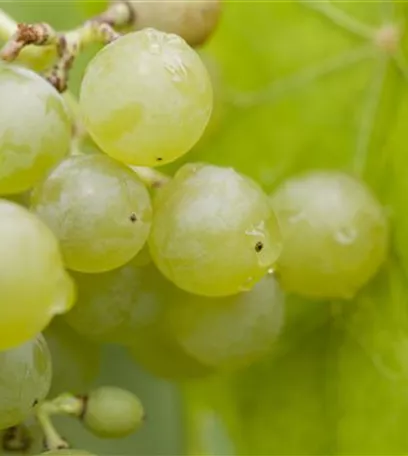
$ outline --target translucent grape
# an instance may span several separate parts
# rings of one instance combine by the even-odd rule
[[[148,309],[155,297],[155,291],[150,289],[150,283],[146,283],[139,267],[139,255],[129,263],[112,271],[99,274],[88,274],[73,272],[72,275],[76,283],[78,300],[74,308],[68,313],[64,317],[68,324],[79,334],[98,342],[112,342],[127,343],[133,339],[133,329],[128,327],[132,313],[139,307]]]
[[[152,264],[145,266],[138,256],[128,264],[113,271],[101,274],[89,274],[73,273],[78,289],[78,301],[72,311],[63,316],[69,325],[80,334],[100,342],[114,342],[132,346],[132,354],[143,367],[159,376],[169,378],[183,378],[198,377],[208,374],[211,370],[194,359],[185,352],[169,332],[167,311],[171,311],[171,303],[177,299],[179,290],[162,276]]]
[[[226,296],[251,288],[275,263],[281,251],[281,238],[277,221],[267,197],[253,181],[239,174],[232,169],[206,165],[187,165],[178,172],[171,183],[165,186],[160,192],[154,206],[154,217],[149,242],[152,257],[162,273],[179,287],[189,292],[209,296]]]
[[[117,387],[105,386],[92,391],[87,397],[85,408],[82,419],[87,428],[93,433],[99,437],[104,438],[119,438],[127,436],[133,433],[142,425],[144,418],[144,412],[143,407],[138,397],[129,391]]]
[[[0,256],[2,260],[0,264],[0,285],[2,300],[0,308],[0,350],[18,345],[30,339],[43,330],[55,315],[67,311],[73,304],[75,296],[74,283],[64,269],[57,241],[47,226],[35,216],[22,207],[8,201],[0,200]]]
[[[68,153],[70,144],[71,127],[68,114],[62,98],[50,84],[37,74],[30,70],[12,65],[0,63],[0,100],[7,109],[0,110],[0,194],[9,194],[22,192],[30,188],[35,184],[56,164]]]
[[[156,287],[156,300],[148,320],[145,313],[134,312],[128,321],[129,332],[133,327],[133,336],[130,351],[136,361],[148,370],[161,377],[176,379],[182,379],[207,376],[217,371],[237,369],[249,365],[272,349],[283,323],[284,307],[284,296],[272,275],[265,276],[250,291],[231,296],[219,298],[202,297],[184,292],[163,278],[154,266],[151,265],[142,269],[143,283],[150,283],[150,288]]]
[[[69,392],[75,394],[81,394],[88,390],[90,384],[96,377],[99,371],[100,365],[100,347],[75,332],[61,319],[55,318],[43,333],[51,354],[53,369],[53,374],[49,397],[53,398],[62,393]]]
[[[148,0],[143,2],[131,2],[130,5],[134,12],[136,19],[136,24],[139,29],[150,27],[166,32],[175,34],[180,36],[184,39],[192,46],[196,46],[202,44],[215,29],[219,19],[221,11],[221,0],[198,0],[170,1],[158,2],[155,0]]]
[[[147,239],[150,227],[152,212],[149,193],[136,174],[126,167],[104,155],[90,155],[74,156],[65,160],[49,174],[48,178],[34,190],[32,197],[32,210],[44,220],[59,239],[67,268],[85,272],[100,272],[116,268],[126,263],[141,250]]]
[[[64,318],[79,333],[97,340],[108,342],[118,342],[129,346],[131,354],[140,365],[157,376],[173,379],[183,379],[207,376],[218,369],[230,369],[247,365],[271,349],[282,324],[283,314],[283,296],[274,279],[269,274],[260,280],[250,291],[236,295],[220,298],[206,298],[184,292],[163,277],[153,264],[141,265],[134,261],[121,268],[104,274],[74,274],[78,288],[78,303]]]
[[[374,275],[386,257],[388,242],[388,223],[381,206],[363,183],[346,174],[334,172],[313,172],[286,181],[272,196],[272,202],[281,226],[284,239],[284,248],[278,263],[279,276],[284,289],[315,298],[350,298]]]
[[[180,37],[150,29],[127,34],[102,49],[89,64],[82,82],[80,94],[80,104],[85,124],[91,135],[102,150],[116,159],[125,163],[141,166],[157,166],[173,161],[191,149],[201,136],[208,122],[212,107],[212,89],[208,74],[198,55]]]
[[[51,380],[51,358],[44,338],[40,335],[20,346],[4,351],[0,351],[0,430],[16,425],[25,419],[32,411],[36,403],[44,399],[48,392]]]
[[[224,370],[235,369],[249,365],[253,362],[269,352],[273,347],[282,327],[284,312],[284,296],[274,277],[268,274],[257,283],[250,291],[231,296],[220,298],[209,298],[183,293],[182,299],[173,306],[170,316],[172,331],[181,347],[192,357],[205,365]]]

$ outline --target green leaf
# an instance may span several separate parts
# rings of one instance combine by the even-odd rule
[[[408,39],[403,27],[408,18],[408,4],[397,2],[298,1],[289,2],[227,3],[219,30],[204,53],[217,64],[221,80],[217,79],[218,102],[223,104],[222,116],[185,160],[207,161],[234,167],[256,179],[269,191],[289,175],[308,169],[341,169],[360,176],[373,188],[388,210],[393,230],[393,257],[378,276],[351,302],[315,302],[288,297],[286,326],[274,353],[266,360],[242,373],[219,379],[215,391],[213,382],[189,386],[188,398],[203,405],[219,420],[230,441],[229,454],[308,455],[351,454],[378,455],[408,453],[408,435],[405,429],[408,418],[408,283],[401,266],[408,272],[408,153],[406,137],[408,130],[408,67],[406,55]],[[208,448],[198,425],[190,430],[190,440],[195,442],[194,450]],[[198,412],[190,405],[189,416],[197,417]]]
[[[402,20],[407,5],[388,2],[369,4],[342,2],[315,2],[299,0],[290,2],[240,3],[225,3],[224,13],[218,32],[204,52],[218,65],[222,86],[217,92],[223,91],[224,117],[217,130],[186,157],[184,161],[203,160],[237,168],[255,178],[268,189],[272,189],[280,180],[297,171],[318,167],[342,169],[364,174],[375,184],[379,168],[382,172],[381,150],[392,125],[401,94],[406,82],[394,59],[377,46],[371,37],[361,36],[346,22],[344,26],[337,17],[346,11],[352,14],[350,21],[361,17],[377,31],[392,18],[397,27]],[[363,31],[370,26],[362,25]]]

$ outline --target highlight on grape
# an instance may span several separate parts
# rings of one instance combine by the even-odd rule
[[[68,416],[99,439],[125,438],[142,428],[150,412],[134,392],[116,385],[94,383],[104,363],[102,353],[107,346],[123,346],[131,361],[156,377],[180,385],[232,375],[287,349],[281,334],[301,332],[302,324],[290,326],[313,300],[321,307],[331,304],[352,306],[375,281],[390,258],[391,231],[387,210],[362,175],[342,169],[314,169],[288,174],[271,191],[235,165],[197,159],[194,150],[208,133],[217,134],[224,87],[200,50],[223,25],[221,0],[184,0],[180,2],[131,2],[116,0],[109,2],[82,2],[90,17],[80,25],[62,33],[46,22],[18,23],[0,9],[0,116],[0,425],[4,450],[54,456],[93,456],[88,450],[77,447],[59,430],[55,416]],[[70,86],[76,59],[90,44],[99,46],[87,63],[78,91]],[[292,304],[299,298],[303,310]]]

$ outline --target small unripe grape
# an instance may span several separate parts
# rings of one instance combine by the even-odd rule
[[[283,237],[283,250],[278,262],[278,272],[282,287],[288,291],[315,298],[350,298],[375,274],[386,257],[388,242],[388,226],[386,217],[380,204],[364,183],[346,174],[338,172],[313,172],[287,181],[272,194],[272,204],[280,224]]]
[[[117,387],[100,387],[90,393],[86,400],[83,418],[84,423],[89,430],[96,435],[102,438],[117,438],[124,437],[133,433],[140,427],[144,419],[144,412],[143,407],[139,399],[135,395],[128,391]]]
[[[149,0],[141,2],[128,2],[135,15],[135,24],[137,28],[142,29],[148,27],[152,27],[165,32],[177,34],[187,41],[191,46],[195,46],[203,44],[214,30],[218,23],[221,11],[221,0],[195,0],[173,1],[166,1]]]

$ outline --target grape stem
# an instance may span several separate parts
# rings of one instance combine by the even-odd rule
[[[166,184],[172,179],[170,177],[160,172],[155,169],[146,167],[142,167],[130,166],[130,167],[138,176],[147,187],[154,189],[161,188]]]
[[[68,415],[77,417],[81,417],[84,409],[84,400],[81,398],[68,394],[63,394],[54,399],[49,401],[45,401],[38,406],[36,412],[36,417],[44,433],[44,445],[47,450],[56,450],[65,448],[69,448],[69,444],[60,435],[51,421],[51,416],[56,415]]]
[[[7,61],[13,61],[18,58],[22,50],[28,47],[37,46],[43,49],[45,54],[52,47],[56,50],[57,60],[51,64],[50,70],[45,73],[45,77],[58,91],[63,92],[67,89],[68,75],[74,61],[83,48],[90,44],[97,43],[107,44],[117,39],[120,35],[114,28],[120,29],[132,25],[134,21],[134,12],[127,1],[112,2],[105,12],[87,21],[81,26],[73,30],[61,33],[54,30],[49,24],[43,23],[30,24],[22,23],[17,23],[0,8],[0,39],[7,40],[0,52],[0,59]],[[36,56],[41,57],[41,53]]]

